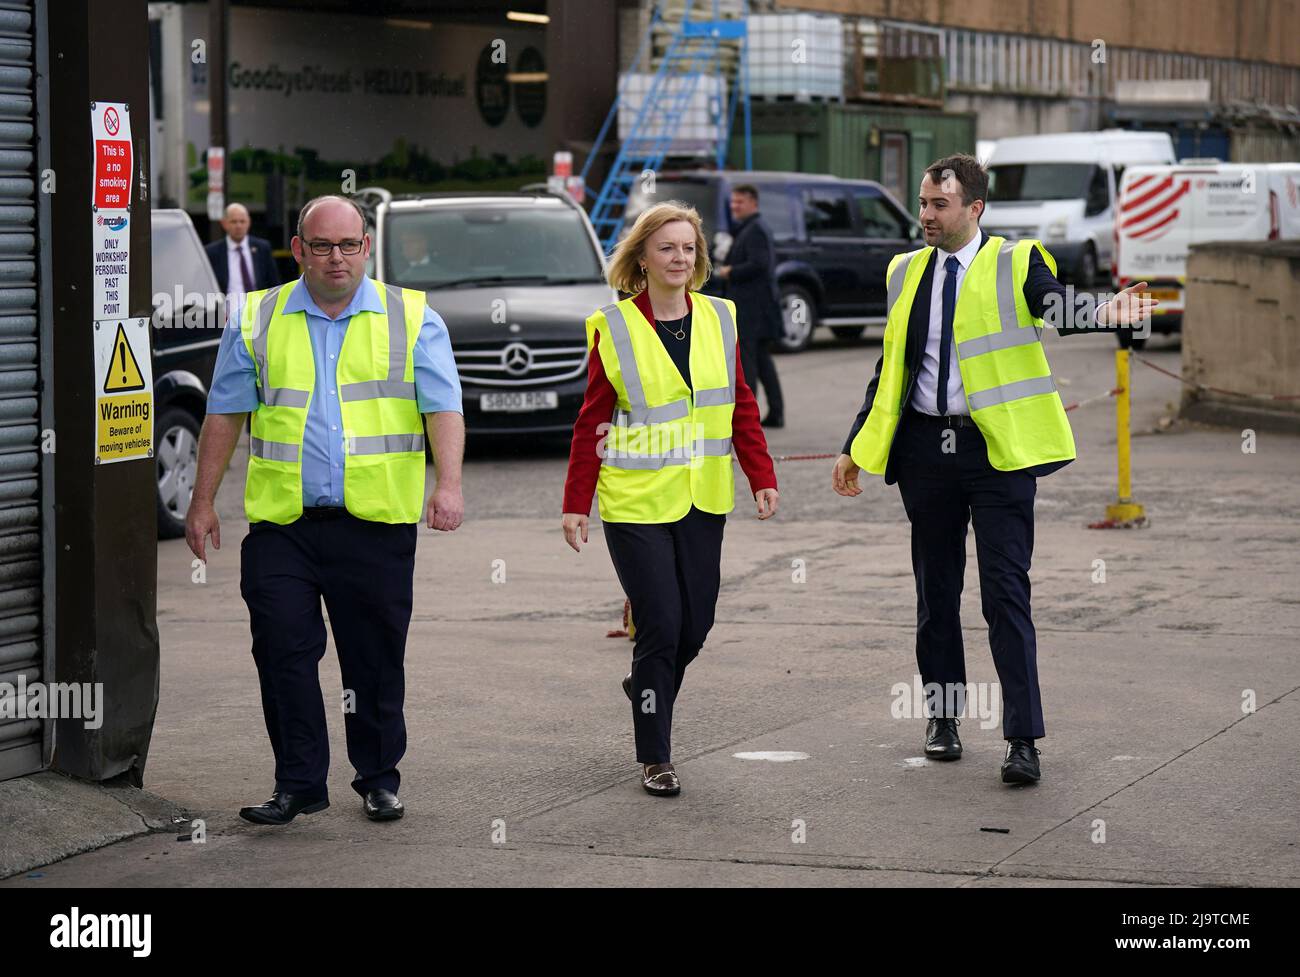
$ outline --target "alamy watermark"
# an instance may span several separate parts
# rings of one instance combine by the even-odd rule
[[[892,697],[891,714],[896,719],[941,717],[979,720],[981,729],[992,729],[1000,722],[1001,692],[999,682],[944,683],[930,682],[922,684],[922,677],[916,673],[911,684],[902,681],[894,683],[890,691]]]
[[[0,682],[0,720],[51,719],[82,719],[85,729],[99,729],[103,721],[103,683],[60,683],[28,682],[25,675],[20,673],[15,683]]]

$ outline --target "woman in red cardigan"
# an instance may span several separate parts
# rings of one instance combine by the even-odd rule
[[[734,507],[731,454],[733,448],[753,492],[758,519],[768,519],[778,510],[777,484],[754,396],[740,368],[734,304],[695,292],[712,270],[697,211],[673,200],[647,209],[615,250],[606,273],[610,285],[631,297],[597,312],[588,320],[589,374],[585,400],[574,428],[561,522],[566,541],[578,552],[587,539],[592,495],[598,492],[605,539],[618,577],[630,603],[635,632],[632,668],[622,685],[632,705],[636,749],[644,790],[659,797],[681,792],[670,751],[672,713],[687,665],[697,656],[712,625],[720,582],[720,555],[726,513]],[[677,436],[675,452],[655,453],[653,448]],[[649,456],[631,457],[650,443]]]

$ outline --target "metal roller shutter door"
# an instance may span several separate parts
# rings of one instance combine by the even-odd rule
[[[38,326],[36,272],[36,178],[33,97],[33,8],[29,2],[0,2],[0,683],[16,684],[21,674],[30,683],[44,680],[41,632],[42,604]],[[42,767],[42,720],[0,718],[0,780],[32,772]]]

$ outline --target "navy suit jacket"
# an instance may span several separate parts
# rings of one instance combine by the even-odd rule
[[[1029,310],[1036,317],[1047,317],[1062,335],[1100,331],[1092,325],[1095,312],[1095,301],[1092,295],[1076,295],[1057,280],[1036,249],[1031,254],[1026,282],[1023,291]],[[919,373],[929,332],[931,298],[936,252],[932,252],[920,281],[909,319],[905,348],[905,362],[907,373],[903,405],[910,403],[916,378]],[[868,385],[863,405],[856,418],[843,447],[843,453],[850,453],[851,444],[866,420],[874,401],[883,366],[883,354],[876,364],[875,373]],[[1064,466],[1069,461],[1060,461],[1032,467],[1026,470],[1037,476],[1049,474]],[[892,484],[898,479],[892,445],[885,472],[885,483]],[[1088,324],[1081,326],[1067,326],[1055,323],[1063,310],[1069,313],[1069,321],[1080,320]],[[990,236],[981,228],[981,248]],[[1065,304],[1072,296],[1074,308],[1067,310]],[[1049,303],[1056,306],[1048,317]],[[1053,294],[1060,297],[1055,300],[1048,300]]]
[[[253,290],[264,289],[280,284],[269,242],[263,239],[248,235],[246,239],[251,257],[250,264],[255,283]],[[205,248],[219,287],[222,292],[227,292],[229,288],[228,248],[227,237],[222,238],[209,244]]]
[[[738,328],[743,334],[755,329],[761,339],[774,339],[782,334],[783,324],[775,273],[775,250],[772,233],[759,212],[739,224],[725,262],[731,269],[725,284],[725,295],[734,301],[737,308]]]

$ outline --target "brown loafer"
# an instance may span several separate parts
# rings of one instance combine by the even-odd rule
[[[674,796],[679,794],[681,789],[679,780],[671,762],[662,764],[648,765],[643,766],[643,788],[649,793],[656,796]]]

